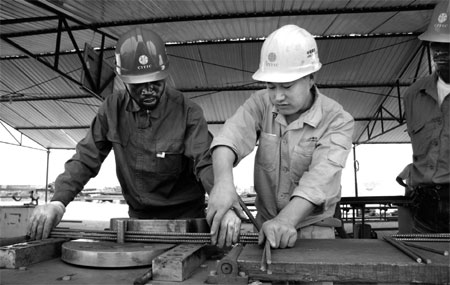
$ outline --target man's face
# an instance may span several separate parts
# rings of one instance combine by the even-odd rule
[[[450,83],[449,64],[449,52],[450,44],[448,43],[444,43],[432,42],[430,46],[432,53],[433,62],[434,62],[436,70],[442,80],[443,80],[447,83]]]
[[[157,107],[164,92],[166,83],[165,80],[161,80],[157,81],[150,82],[137,84],[127,84],[128,89],[131,97],[136,101],[141,108],[149,110],[153,110]]]
[[[274,104],[280,113],[286,116],[296,114],[296,113],[300,114],[310,108],[313,100],[313,97],[310,90],[314,83],[312,76],[306,76],[291,82],[281,83],[274,83],[268,82],[266,83],[269,94],[272,104]]]

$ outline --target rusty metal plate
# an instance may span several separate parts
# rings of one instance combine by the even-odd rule
[[[67,242],[62,245],[62,252],[61,259],[66,262],[72,264],[91,267],[104,267],[108,268],[145,266],[151,265],[154,258],[177,245],[174,244],[169,244],[131,243],[118,243],[106,241],[75,240]]]

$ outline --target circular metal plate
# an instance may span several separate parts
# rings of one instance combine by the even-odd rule
[[[62,260],[68,263],[78,265],[93,267],[127,267],[146,266],[151,265],[154,258],[176,245],[174,244],[166,244],[134,243],[125,243],[121,244],[107,241],[96,241],[77,240],[67,242],[62,245]]]

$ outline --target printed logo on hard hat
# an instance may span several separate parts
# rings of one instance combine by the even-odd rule
[[[315,55],[316,51],[316,49],[314,48],[309,50],[308,49],[307,54],[308,59],[309,57],[313,57]]]
[[[146,55],[142,55],[138,58],[138,62],[142,65],[137,67],[138,70],[142,70],[147,69],[152,67],[152,65],[148,63],[149,61],[148,57]]]
[[[278,65],[278,63],[276,63],[277,57],[276,53],[272,52],[270,52],[267,56],[268,61],[265,61],[265,66],[268,67],[277,67]]]
[[[446,22],[448,18],[447,13],[441,13],[438,17],[438,23],[434,24],[435,31],[436,30],[438,30],[442,28],[445,28],[449,25],[443,23]]]
[[[141,55],[138,60],[140,61],[138,62],[142,65],[144,65],[148,63],[148,57],[145,55]]]
[[[441,24],[447,20],[447,13],[441,13],[438,17],[438,22],[441,23]]]
[[[268,59],[271,63],[272,62],[276,61],[276,54],[272,52],[268,54]]]

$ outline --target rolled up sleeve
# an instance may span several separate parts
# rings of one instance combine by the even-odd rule
[[[353,118],[346,113],[342,113],[334,119],[326,133],[320,138],[312,155],[312,162],[307,171],[305,171],[291,197],[298,196],[306,199],[317,206],[317,212],[326,211],[330,206],[335,204],[340,198],[340,194],[341,172],[344,167],[349,153],[351,149],[354,123]]]

